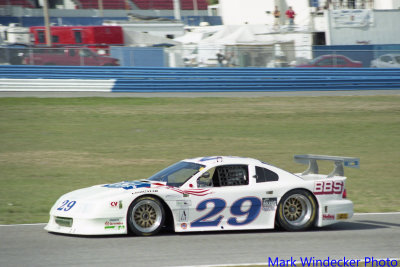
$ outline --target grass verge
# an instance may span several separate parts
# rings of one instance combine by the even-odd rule
[[[51,98],[0,98],[0,224],[45,222],[48,218],[48,211],[53,203],[61,194],[79,188],[97,184],[144,178],[170,164],[184,158],[215,155],[234,155],[258,158],[293,172],[303,171],[306,166],[295,164],[292,159],[294,154],[307,153],[361,157],[361,170],[346,169],[348,197],[355,202],[355,212],[374,212],[399,211],[400,203],[399,180],[400,166],[400,96],[363,96],[359,97],[303,97],[261,98]],[[326,166],[323,172],[329,172],[331,166]]]

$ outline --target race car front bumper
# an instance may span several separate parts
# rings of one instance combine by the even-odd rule
[[[83,235],[108,235],[123,234],[127,234],[127,227],[125,218],[79,218],[63,217],[55,216],[51,215],[48,223],[44,229],[50,232],[60,233],[64,234]]]

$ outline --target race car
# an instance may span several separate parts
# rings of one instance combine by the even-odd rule
[[[257,229],[272,229],[278,226],[289,231],[306,230],[314,226],[321,227],[351,218],[353,214],[353,203],[346,198],[345,180],[343,167],[359,168],[360,164],[359,158],[318,155],[294,155],[294,161],[308,165],[306,172],[294,174],[264,162],[250,158],[227,156],[202,157],[183,160],[172,165],[146,179],[99,185],[77,190],[61,196],[50,210],[50,219],[45,229],[50,232],[80,235],[134,234],[144,236],[157,234],[161,229],[168,227],[176,232],[213,231]],[[318,163],[321,160],[334,162],[334,170],[328,175],[318,174]]]

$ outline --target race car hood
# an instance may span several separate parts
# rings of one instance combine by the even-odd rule
[[[154,182],[142,180],[143,181],[128,181],[111,184],[98,185],[76,190],[68,193],[60,197],[56,202],[52,208],[51,213],[56,216],[70,217],[77,216],[89,217],[98,216],[95,214],[109,214],[108,217],[112,213],[119,210],[122,211],[128,207],[133,193],[140,193],[143,189],[160,187],[164,187],[167,183]]]
[[[126,181],[112,184],[108,184],[102,185],[103,187],[110,188],[121,188],[125,190],[128,190],[140,188],[149,188],[154,187],[165,186],[166,184],[166,182],[154,182],[146,180],[142,180],[138,181]]]
[[[159,187],[167,185],[166,183],[160,182],[152,182],[144,180],[140,181],[125,181],[112,184],[108,184],[98,185],[73,191],[63,196],[63,198],[67,197],[82,200],[93,200],[102,199],[113,196],[118,195],[122,195],[126,193],[131,194],[134,190],[138,189]]]

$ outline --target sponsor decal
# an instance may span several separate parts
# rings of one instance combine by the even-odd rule
[[[262,210],[265,211],[275,211],[277,204],[277,198],[263,198],[262,201]]]
[[[336,214],[336,219],[339,220],[343,220],[348,219],[349,215],[348,217],[348,213],[338,213],[340,214]]]
[[[189,211],[188,209],[182,209],[184,210],[179,210],[179,222],[186,222],[188,221],[188,217]]]
[[[359,166],[359,161],[357,160],[353,160],[355,161],[346,161],[344,162],[344,166],[348,167],[351,166],[349,167],[354,166]]]
[[[191,200],[177,200],[176,203],[177,206],[186,207],[188,207],[192,205]]]
[[[112,229],[117,230],[121,230],[125,229],[125,226],[123,222],[118,218],[109,218],[105,223],[104,229],[106,230],[110,230]]]
[[[105,222],[105,226],[117,226],[124,225],[124,223],[120,221],[121,220],[117,218],[114,218],[110,219]]]
[[[344,188],[344,181],[338,180],[340,181],[336,181],[330,180],[328,181],[316,181],[314,185],[314,194],[318,195],[329,194],[340,194],[343,192]]]
[[[121,230],[125,229],[125,226],[124,225],[121,225],[117,226],[105,226],[104,229],[107,230],[113,229],[116,230]]]
[[[185,230],[186,228],[187,230],[187,223],[182,223],[181,226],[181,228]]]
[[[323,218],[321,219],[326,220],[335,220],[335,216],[331,214],[323,214]]]
[[[145,190],[135,191],[134,194],[145,193],[158,193],[158,190],[156,189],[147,189],[149,190]]]
[[[119,201],[111,201],[110,204],[111,208],[117,208],[122,209],[123,207],[122,201],[121,200]]]

